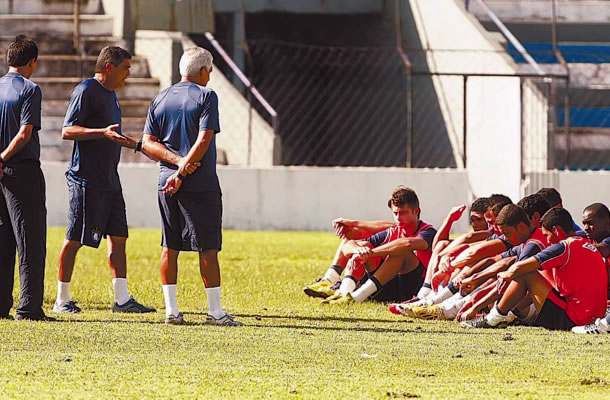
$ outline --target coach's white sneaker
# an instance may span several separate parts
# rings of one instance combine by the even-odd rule
[[[605,318],[602,319],[598,318],[595,322],[587,325],[581,326],[577,326],[572,328],[572,333],[583,334],[603,334],[607,333],[610,329],[608,322]]]
[[[172,325],[185,325],[186,323],[181,312],[179,312],[178,316],[174,316],[173,314],[166,316],[165,320],[165,324]]]
[[[207,314],[206,321],[207,324],[222,326],[244,326],[243,322],[235,321],[233,316],[229,314],[225,314],[225,315],[217,319],[212,316],[213,315]]]

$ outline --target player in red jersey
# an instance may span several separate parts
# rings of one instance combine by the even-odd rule
[[[498,274],[498,290],[505,293],[489,314],[478,319],[478,324],[469,323],[462,326],[483,328],[504,327],[509,320],[508,313],[524,298],[529,294],[538,312],[535,325],[549,329],[568,330],[576,325],[589,323],[605,314],[607,285],[607,273],[602,256],[589,240],[576,235],[570,214],[565,209],[553,208],[544,215],[542,221],[542,229],[549,242],[556,244],[525,260],[516,263],[506,271]],[[541,275],[540,271],[551,271],[553,279],[551,283]]]
[[[436,231],[431,225],[420,220],[420,212],[419,201],[415,192],[411,188],[397,187],[388,203],[394,218],[394,225],[364,240],[348,241],[343,247],[344,254],[350,257],[344,278],[338,291],[323,302],[331,304],[338,304],[363,301],[374,294],[377,301],[401,301],[414,295],[421,286],[426,267],[430,259],[431,247]],[[367,280],[357,289],[357,285],[366,275]]]

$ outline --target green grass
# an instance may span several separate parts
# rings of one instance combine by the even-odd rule
[[[339,241],[328,233],[225,232],[221,256],[223,304],[228,311],[236,314],[248,326],[236,329],[205,326],[206,299],[194,254],[181,254],[177,302],[190,324],[186,326],[164,326],[163,300],[158,269],[160,232],[133,229],[128,243],[129,291],[144,303],[160,309],[153,315],[112,315],[112,289],[104,249],[82,249],[77,258],[71,293],[85,311],[72,317],[59,316],[59,322],[0,321],[0,398],[127,398],[433,398],[609,398],[610,368],[607,357],[610,336],[581,336],[522,327],[488,331],[465,331],[453,322],[415,321],[389,314],[384,304],[368,303],[345,308],[328,308],[302,294],[302,286],[324,273]],[[48,312],[56,295],[57,261],[64,230],[52,228],[49,233],[45,301]]]

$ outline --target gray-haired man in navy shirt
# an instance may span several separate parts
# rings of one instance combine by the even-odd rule
[[[161,265],[161,271],[166,311],[166,324],[183,324],[184,320],[176,304],[177,260],[180,251],[195,251],[199,253],[200,270],[206,289],[208,304],[207,323],[228,326],[244,325],[234,320],[232,316],[222,310],[220,295],[220,272],[217,255],[222,243],[221,223],[222,213],[221,191],[216,171],[216,157],[215,136],[220,130],[218,114],[218,98],[213,90],[206,88],[212,69],[212,55],[205,49],[194,47],[186,50],[180,61],[181,81],[158,94],[151,103],[144,131],[143,143],[146,151],[156,158],[161,160],[158,199],[163,225]]]
[[[103,236],[108,238],[108,261],[112,272],[115,298],[113,312],[145,313],[155,311],[136,302],[128,293],[126,275],[127,271],[125,247],[128,234],[125,205],[117,169],[122,146],[136,148],[135,141],[121,134],[121,113],[115,90],[123,86],[129,74],[131,55],[124,49],[114,46],[106,46],[100,53],[96,63],[95,76],[80,83],[72,92],[62,131],[62,139],[74,141],[72,157],[66,176],[69,192],[68,226],[59,261],[59,275],[57,299],[53,309],[55,313],[73,313],[81,311],[70,298],[70,283],[77,252],[83,244],[97,249]]]
[[[45,181],[40,166],[40,147],[38,133],[41,127],[41,105],[42,95],[40,87],[29,79],[36,69],[38,49],[34,41],[20,34],[9,46],[7,53],[9,72],[0,79],[0,318],[13,318],[8,314],[13,304],[12,294],[14,281],[14,271],[16,250],[19,254],[19,267],[21,291],[19,304],[16,311],[16,319],[43,320],[51,320],[42,311],[46,249],[46,226]]]

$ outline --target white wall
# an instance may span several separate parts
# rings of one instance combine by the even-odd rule
[[[465,171],[449,170],[412,170],[396,168],[327,168],[305,167],[278,167],[266,169],[251,169],[219,166],[218,172],[223,192],[224,214],[223,222],[225,229],[267,230],[331,230],[330,221],[338,216],[367,219],[386,219],[391,218],[387,205],[387,201],[394,187],[401,184],[414,188],[418,194],[422,210],[422,219],[437,226],[441,223],[451,206],[468,202],[467,178]],[[119,168],[126,203],[128,222],[131,227],[159,228],[160,224],[157,202],[157,180],[158,166],[151,164],[125,164]],[[68,206],[67,191],[65,180],[66,163],[47,163],[42,164],[47,183],[48,225],[53,226],[65,226]],[[465,215],[456,226],[457,231],[467,231],[467,219]]]

